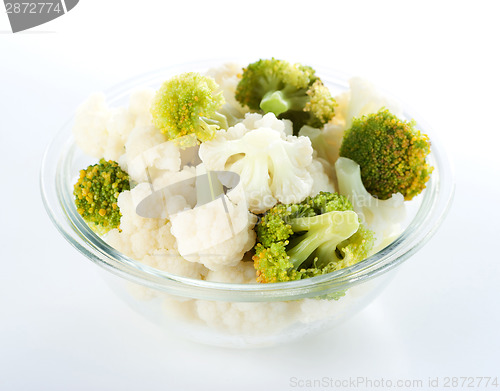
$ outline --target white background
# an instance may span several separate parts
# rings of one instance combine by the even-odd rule
[[[423,379],[451,376],[500,376],[500,267],[498,224],[500,218],[499,99],[500,79],[498,3],[494,1],[269,1],[156,1],[82,0],[69,14],[24,33],[12,34],[4,9],[0,5],[0,120],[1,220],[0,313],[0,390],[189,390],[198,389],[279,390],[300,389],[293,380],[360,377],[375,379]],[[366,77],[402,99],[431,124],[445,142],[455,163],[457,191],[449,216],[433,239],[404,265],[383,294],[364,311],[341,326],[321,335],[291,345],[262,350],[228,350],[197,345],[168,334],[134,313],[110,292],[100,277],[96,266],[78,253],[59,235],[44,212],[37,187],[42,151],[75,108],[89,93],[105,89],[131,76],[174,63],[231,56],[292,58]]]

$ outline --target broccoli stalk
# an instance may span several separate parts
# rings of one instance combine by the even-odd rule
[[[205,141],[212,139],[217,129],[227,129],[228,125],[226,117],[218,111],[225,102],[222,92],[217,92],[219,87],[212,78],[193,72],[187,72],[174,77],[163,84],[156,94],[151,107],[154,125],[167,135],[170,140],[178,140],[181,145],[189,144],[193,136],[198,140]],[[184,142],[181,140],[185,137]]]
[[[285,61],[272,58],[268,60],[260,60],[249,65],[244,70],[236,91],[236,99],[242,104],[253,110],[261,110],[266,113],[271,112],[281,119],[290,119],[293,123],[295,135],[303,125],[309,125],[315,127],[320,127],[330,120],[334,115],[335,100],[331,96],[329,90],[323,84],[319,78],[315,76],[315,72],[312,68],[298,64],[293,65]]]
[[[130,190],[129,175],[119,167],[118,163],[101,159],[98,164],[88,166],[86,169],[80,171],[80,176],[74,187],[75,204],[78,212],[93,231],[102,235],[114,228],[119,228],[121,214],[117,203],[119,194],[123,191]]]
[[[255,247],[254,263],[257,273],[259,282],[281,282],[301,279],[328,273],[354,264],[366,258],[373,245],[374,240],[373,233],[360,224],[358,217],[347,198],[333,193],[322,192],[316,196],[306,198],[303,202],[296,204],[279,204],[269,210],[256,227],[258,242]]]
[[[260,103],[260,108],[266,113],[270,112],[274,113],[277,117],[290,110],[301,111],[310,99],[306,93],[308,90],[302,89],[297,90],[296,88],[289,86],[285,86],[282,90],[271,90],[264,95]],[[272,88],[269,85],[268,88]]]
[[[287,253],[294,268],[298,270],[314,252],[315,257],[314,267],[319,269],[326,267],[331,261],[335,262],[341,260],[336,251],[339,244],[350,237],[358,230],[359,226],[358,218],[355,212],[351,211],[345,211],[343,212],[336,211],[310,217],[304,217],[292,219],[289,223],[293,232],[305,232],[290,240],[287,249]]]

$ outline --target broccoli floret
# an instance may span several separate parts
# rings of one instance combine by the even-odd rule
[[[219,128],[228,129],[227,118],[216,111],[225,103],[222,92],[218,92],[218,86],[212,78],[193,72],[188,72],[176,76],[165,82],[157,92],[152,103],[151,110],[154,125],[167,135],[170,140],[174,140],[184,136],[193,135],[202,142],[212,139]]]
[[[101,235],[114,228],[118,228],[120,223],[121,214],[117,202],[119,194],[123,191],[130,190],[129,177],[127,173],[122,170],[116,162],[101,159],[98,164],[92,165],[80,171],[80,176],[74,187],[75,204],[78,212],[87,223],[92,230]]]
[[[314,127],[321,127],[333,117],[336,104],[328,89],[316,75],[312,68],[298,64],[291,64],[285,60],[272,59],[262,59],[248,65],[243,71],[241,79],[236,90],[236,99],[243,105],[253,110],[261,110],[266,113],[272,112],[280,119],[290,119],[293,123],[295,136],[303,125],[308,125]]]
[[[255,254],[253,258],[259,282],[280,282],[303,279],[331,272],[354,264],[366,258],[374,243],[373,233],[360,224],[358,217],[347,198],[336,193],[320,192],[317,196],[306,198],[303,202],[296,204],[279,204],[269,210],[256,227],[258,242],[255,247]]]
[[[430,152],[430,142],[428,136],[415,129],[415,121],[402,121],[385,109],[353,120],[352,127],[345,132],[340,149],[340,156],[351,159],[360,165],[362,181],[367,191],[376,197],[384,200],[390,198],[392,194],[401,193],[406,200],[410,200],[424,189],[433,169],[426,161],[426,157]]]

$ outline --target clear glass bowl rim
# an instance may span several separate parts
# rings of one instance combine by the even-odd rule
[[[418,129],[429,135],[432,145],[429,161],[435,168],[422,199],[421,205],[412,221],[399,238],[381,251],[356,265],[325,275],[297,281],[269,284],[238,284],[214,282],[178,276],[152,268],[128,257],[112,248],[87,227],[76,211],[71,195],[64,191],[63,176],[66,161],[76,149],[71,130],[74,113],[47,147],[41,164],[40,185],[43,202],[49,216],[63,237],[90,260],[112,273],[133,282],[177,296],[198,299],[245,302],[287,301],[320,296],[343,290],[374,278],[393,269],[411,256],[431,238],[444,219],[451,205],[455,187],[453,168],[443,145],[435,133],[414,111],[403,105],[405,117],[415,119]],[[174,65],[156,70],[128,79],[105,92],[109,106],[129,95],[130,91],[141,86],[158,86],[166,77],[187,71],[204,71],[227,61],[219,59],[207,61]],[[328,67],[314,66],[326,85],[333,85],[342,90],[348,89],[348,76],[344,73],[333,71]],[[392,96],[384,91],[384,96]]]

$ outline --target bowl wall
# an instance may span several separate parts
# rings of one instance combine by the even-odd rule
[[[234,348],[260,348],[287,343],[328,330],[346,321],[367,306],[379,295],[392,279],[397,270],[390,271],[379,277],[354,286],[337,299],[310,298],[292,301],[262,302],[243,302],[194,299],[176,296],[129,281],[102,270],[102,276],[111,290],[133,310],[167,332],[184,337],[189,340],[207,345]]]

